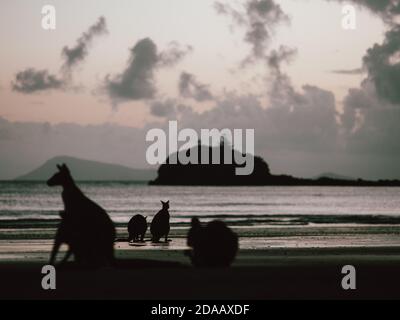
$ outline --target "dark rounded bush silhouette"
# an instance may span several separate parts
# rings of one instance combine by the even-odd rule
[[[137,214],[131,218],[128,224],[128,231],[129,235],[128,237],[128,241],[139,241],[143,242],[144,241],[144,237],[148,227],[147,222],[145,217],[139,214]]]
[[[188,244],[193,249],[188,254],[190,257],[193,265],[197,267],[227,267],[232,264],[236,256],[238,249],[238,237],[224,222],[217,220],[211,221],[204,227],[202,227],[198,218],[192,218],[192,226],[189,231],[187,240]]]
[[[193,247],[197,246],[198,242],[200,241],[202,229],[200,221],[197,217],[193,217],[191,221],[191,227],[189,230],[187,237],[187,244],[188,246],[193,248]]]

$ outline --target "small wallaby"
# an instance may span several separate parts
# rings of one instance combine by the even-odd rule
[[[150,231],[152,235],[152,242],[159,242],[161,237],[165,237],[165,242],[169,241],[168,240],[168,236],[170,229],[170,222],[169,224],[170,216],[168,211],[169,207],[169,201],[165,202],[161,201],[162,205],[162,209],[155,215],[151,223],[150,230]]]
[[[135,242],[144,242],[144,237],[148,227],[146,219],[148,217],[145,217],[139,214],[137,214],[131,218],[128,224],[128,234],[129,232],[128,242],[134,241]]]

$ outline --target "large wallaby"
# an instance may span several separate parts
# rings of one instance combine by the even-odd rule
[[[131,218],[128,224],[128,231],[129,235],[128,238],[128,242],[133,241],[135,242],[139,241],[143,242],[146,231],[148,227],[146,219],[148,217],[145,217],[139,214],[137,214]]]
[[[151,223],[150,231],[152,235],[152,241],[155,242],[159,242],[161,237],[165,237],[165,242],[169,241],[168,240],[168,236],[170,229],[170,223],[169,225],[170,216],[168,211],[169,207],[169,201],[165,202],[161,201],[162,205],[162,209],[155,215]]]
[[[54,262],[60,243],[65,242],[69,245],[71,251],[74,255],[76,262],[83,265],[96,266],[111,265],[114,261],[114,251],[115,229],[114,224],[104,209],[88,198],[83,193],[76,185],[67,166],[63,165],[56,165],[59,171],[50,178],[47,182],[48,186],[63,186],[62,199],[65,207],[64,212],[61,214],[62,220],[57,233],[51,257],[51,262]]]

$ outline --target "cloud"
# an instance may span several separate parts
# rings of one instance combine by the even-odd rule
[[[297,53],[297,49],[281,45],[278,50],[273,50],[267,55],[266,60],[269,67],[276,73],[281,73],[281,65],[283,62],[287,63],[291,62],[294,57]]]
[[[159,60],[159,65],[165,67],[170,67],[175,65],[180,62],[183,58],[193,51],[193,48],[190,46],[186,46],[182,47],[178,42],[174,41],[173,41],[168,44],[168,48],[162,52],[160,53]]]
[[[263,107],[255,97],[236,97],[227,101],[222,101],[213,109],[201,115],[192,114],[193,124],[207,123],[211,126],[230,126],[238,127],[245,124],[256,129],[256,135],[263,138],[256,141],[256,149],[266,152],[266,160],[272,162],[271,166],[279,171],[285,165],[289,168],[295,168],[297,163],[302,161],[323,171],[324,165],[345,174],[375,178],[387,178],[400,177],[400,172],[397,164],[400,159],[400,150],[397,146],[400,130],[394,119],[399,119],[400,109],[400,26],[396,24],[400,11],[399,1],[357,0],[350,1],[367,8],[383,18],[389,29],[382,44],[376,44],[364,55],[362,68],[350,70],[333,70],[332,72],[344,75],[367,73],[360,87],[351,89],[343,102],[343,112],[339,114],[336,110],[335,98],[333,93],[311,85],[305,85],[300,92],[293,87],[290,77],[282,71],[282,64],[291,61],[297,50],[282,46],[277,50],[269,50],[269,42],[275,26],[281,21],[287,20],[283,12],[268,22],[256,24],[262,20],[263,12],[270,12],[274,5],[266,6],[262,12],[258,6],[262,1],[247,0],[244,6],[245,10],[239,10],[219,2],[215,6],[218,13],[230,16],[236,26],[244,27],[246,31],[244,40],[252,46],[252,54],[245,59],[243,64],[256,61],[265,61],[270,71],[268,78],[269,91],[266,96],[269,102],[268,106]],[[253,11],[256,19],[250,18]],[[344,3],[349,1],[336,0]]]
[[[400,127],[397,120],[400,119],[400,107],[389,102],[382,101],[378,95],[374,84],[368,81],[364,81],[361,87],[356,89],[351,89],[344,101],[344,110],[341,116],[341,121],[345,135],[344,139],[347,153],[352,154],[358,154],[366,157],[377,158],[382,157],[396,159],[398,162],[400,155],[400,149],[398,146],[398,138],[400,135]],[[380,172],[384,169],[380,167]],[[372,171],[377,168],[371,168]],[[396,169],[392,172],[397,172]]]
[[[359,75],[364,73],[364,70],[361,68],[358,68],[354,69],[345,69],[331,70],[330,72],[335,74],[348,75]]]
[[[220,2],[216,2],[214,6],[217,12],[217,13],[230,16],[235,24],[244,27],[246,30],[244,40],[251,45],[251,54],[241,63],[244,65],[265,58],[266,52],[272,35],[273,35],[275,27],[282,22],[288,22],[289,18],[283,11],[280,6],[272,0],[247,0],[244,4],[241,9],[237,10],[228,4],[224,4]]]
[[[376,178],[383,177],[391,178],[395,177],[399,178],[398,165],[400,158],[400,150],[398,146],[398,139],[400,132],[397,119],[400,119],[400,93],[398,89],[400,85],[400,28],[398,21],[400,14],[400,2],[396,0],[352,0],[348,1],[334,0],[343,3],[352,3],[369,10],[382,18],[388,29],[381,44],[375,44],[368,49],[362,60],[363,64],[362,71],[366,73],[366,77],[361,83],[359,88],[351,88],[343,101],[343,111],[340,115],[341,140],[343,145],[343,152],[355,159],[354,170],[360,168],[366,171],[368,175]],[[340,70],[335,73],[348,74],[358,74],[359,69],[344,71]]]
[[[392,0],[383,1],[367,0],[353,0],[352,2],[367,8],[383,18],[389,29],[385,34],[382,44],[375,44],[369,48],[363,58],[363,68],[367,74],[365,79],[361,83],[360,87],[350,89],[343,102],[343,112],[340,117],[344,136],[343,140],[348,154],[362,154],[366,157],[375,159],[386,156],[386,160],[381,162],[381,166],[387,166],[387,170],[394,167],[387,158],[398,159],[400,151],[397,145],[400,134],[400,128],[394,119],[400,119],[400,93],[398,89],[400,85],[400,27],[396,22],[400,13],[400,2]],[[384,169],[371,169],[381,173]]]
[[[132,100],[149,99],[153,98],[156,92],[156,88],[154,82],[154,71],[159,60],[156,44],[149,38],[144,38],[146,39],[139,40],[130,51],[130,57],[126,69],[120,74],[114,77],[107,75],[105,82],[105,87],[107,92],[114,103],[119,103],[123,101]]]
[[[386,33],[382,44],[376,44],[369,48],[363,59],[363,70],[357,69],[345,72],[336,71],[336,73],[349,74],[359,74],[357,73],[366,70],[367,76],[362,85],[360,90],[365,91],[368,86],[367,92],[371,92],[371,85],[375,87],[374,92],[379,99],[383,102],[387,102],[393,104],[400,104],[400,92],[398,89],[400,86],[400,26],[397,21],[400,15],[400,2],[397,0],[351,0],[352,3],[365,7],[381,17],[387,25],[389,29]],[[350,91],[348,100],[353,100],[356,90],[354,89]],[[371,96],[369,93],[365,95]],[[342,0],[336,0],[342,2]]]
[[[377,93],[381,99],[396,104],[400,104],[400,26],[395,26],[385,34],[385,38],[383,44],[376,44],[371,48],[367,52],[363,59],[364,65],[368,73],[368,80],[374,83]]]
[[[85,59],[88,54],[89,47],[94,37],[103,34],[107,32],[106,25],[106,21],[104,17],[100,17],[97,22],[88,29],[77,41],[77,45],[71,49],[65,46],[62,50],[62,57],[64,61],[63,66],[62,64],[60,75],[56,75],[50,74],[48,70],[37,70],[33,68],[28,68],[22,71],[16,73],[15,79],[13,80],[11,85],[13,90],[25,94],[30,94],[52,90],[64,90],[68,88],[71,80],[71,74],[72,68]]]
[[[179,92],[182,97],[187,98],[192,98],[199,102],[205,101],[213,99],[213,96],[209,89],[209,86],[204,84],[199,83],[194,75],[186,72],[182,72],[180,76],[179,83],[178,88],[179,86]]]
[[[177,102],[173,99],[167,99],[164,101],[156,101],[152,102],[150,106],[150,110],[151,114],[157,117],[166,118],[176,115],[176,106]]]
[[[278,50],[272,50],[266,58],[266,61],[271,73],[270,76],[270,87],[268,95],[271,103],[275,105],[279,105],[283,103],[292,105],[301,103],[302,101],[300,97],[296,92],[291,83],[290,77],[286,74],[282,72],[281,67],[282,64],[291,62],[294,57],[297,53],[296,49],[284,46],[280,46]]]
[[[27,69],[16,74],[15,79],[12,84],[12,89],[15,91],[26,94],[29,94],[37,92],[50,90],[59,89],[63,88],[65,84],[64,80],[59,78],[56,76],[49,74],[47,70],[36,70],[32,68]]]
[[[158,68],[173,66],[179,62],[192,50],[189,46],[182,50],[177,43],[171,43],[165,51],[159,52],[156,44],[149,38],[145,38],[138,41],[130,51],[130,55],[127,66],[123,72],[115,76],[106,75],[104,89],[111,99],[112,103],[116,106],[120,103],[133,100],[154,99],[157,92],[154,75]]]
[[[343,172],[335,165],[332,157],[338,150],[338,125],[336,121],[335,99],[332,93],[313,86],[304,86],[302,92],[295,92],[297,98],[301,103],[294,104],[292,99],[280,100],[279,104],[271,102],[266,106],[262,104],[259,98],[253,95],[243,95],[232,93],[220,98],[212,109],[201,113],[187,111],[180,115],[179,126],[192,128],[198,130],[205,128],[255,129],[255,152],[264,157],[270,165],[274,173],[289,173],[301,176],[311,176],[327,170]]]
[[[62,56],[65,61],[62,68],[65,71],[69,71],[73,67],[84,60],[88,54],[88,50],[91,43],[96,36],[99,36],[107,33],[107,27],[105,18],[102,15],[94,25],[90,26],[91,27],[78,38],[77,43],[74,47],[70,48],[66,46],[62,49]]]

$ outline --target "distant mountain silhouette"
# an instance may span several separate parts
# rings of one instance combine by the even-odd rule
[[[158,175],[156,179],[148,183],[151,185],[190,185],[195,186],[199,185],[220,186],[322,186],[400,186],[400,180],[389,180],[369,181],[361,179],[353,179],[330,174],[319,177],[315,179],[298,178],[288,175],[275,175],[271,174],[269,166],[260,156],[254,156],[254,169],[251,175],[236,175],[235,170],[239,165],[235,164],[180,164],[170,164],[171,154],[167,159],[165,163],[160,166],[158,170]],[[211,147],[209,146],[199,145],[187,150],[182,151],[188,155],[192,152],[197,152],[200,161],[201,154],[207,147],[210,157],[210,163],[213,150],[220,149],[221,163],[223,163],[223,153],[224,143],[222,142],[220,146]],[[231,149],[232,154],[239,152]],[[174,157],[179,155],[177,152]]]
[[[53,174],[57,164],[62,163],[66,163],[71,170],[75,180],[80,181],[149,181],[155,178],[156,174],[155,170],[149,169],[134,169],[119,165],[111,164],[65,156],[59,156],[51,159],[38,168],[25,175],[19,177],[15,180],[24,181],[43,181],[49,179],[47,178]]]
[[[334,173],[329,173],[323,173],[313,179],[327,178],[331,179],[346,180],[358,180],[354,178]]]

